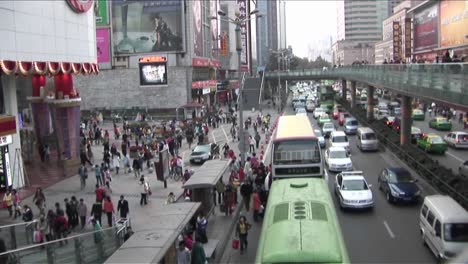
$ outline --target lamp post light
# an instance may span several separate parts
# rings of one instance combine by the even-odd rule
[[[281,67],[281,58],[283,58],[285,53],[289,51],[286,49],[278,50],[274,50],[270,49],[270,52],[277,55],[277,62],[278,70],[277,68],[278,82],[279,101],[278,109],[279,113],[282,109],[282,105],[283,106],[282,102],[281,83],[280,73]],[[286,89],[287,91],[287,86]]]
[[[236,26],[235,30],[236,44],[236,48],[238,60],[238,67],[239,91],[238,99],[239,121],[239,130],[240,146],[239,145],[241,165],[245,163],[245,155],[246,151],[245,146],[244,123],[243,118],[243,89],[244,87],[240,84],[242,83],[241,66],[242,41],[241,36],[241,25],[246,22],[255,18],[259,18],[264,15],[259,14],[259,9],[255,9],[245,16],[247,17],[242,18],[240,12],[236,10],[235,18],[229,18],[224,11],[220,10],[217,12],[220,20],[225,21],[232,23]],[[211,17],[211,19],[218,19],[218,17]],[[249,17],[253,15],[256,17]]]

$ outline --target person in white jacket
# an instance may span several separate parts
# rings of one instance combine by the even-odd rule
[[[118,152],[115,156],[114,154],[112,160],[112,165],[115,169],[117,175],[119,174],[120,162],[120,155]]]

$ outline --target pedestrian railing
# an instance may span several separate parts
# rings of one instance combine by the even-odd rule
[[[16,249],[30,245],[33,243],[33,232],[38,220],[34,220],[30,222],[25,222],[14,224],[0,226],[0,237],[4,240],[8,250]]]

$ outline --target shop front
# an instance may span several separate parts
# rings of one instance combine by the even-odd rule
[[[13,176],[11,164],[10,148],[9,146],[13,143],[13,139],[12,135],[8,135],[4,136],[1,136],[0,139],[0,192],[5,192],[7,187],[13,186]]]

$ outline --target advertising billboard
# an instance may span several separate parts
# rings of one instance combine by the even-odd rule
[[[108,17],[108,13],[107,0],[96,0],[94,3],[94,11],[96,19],[96,25],[100,26],[109,24]]]
[[[176,52],[183,51],[183,18],[182,13],[184,0],[147,1],[129,0],[113,0],[112,5],[113,41],[114,55],[122,55],[147,52],[157,52],[161,51],[168,52]]]
[[[438,47],[438,24],[439,12],[438,3],[431,6],[420,11],[415,14],[414,25],[414,52],[436,48]]]
[[[97,57],[98,63],[110,63],[110,48],[109,37],[110,29],[108,28],[99,28],[97,29],[96,30],[96,37],[97,53]]]
[[[248,24],[247,22],[243,22],[240,27],[241,29],[241,45],[242,49],[241,54],[241,70],[245,72],[249,71],[249,35],[250,35],[248,31],[249,29]],[[249,14],[249,11],[248,0],[237,0],[238,8],[239,6],[240,19],[248,19],[247,14]]]
[[[442,0],[440,3],[440,43],[441,47],[447,47],[463,45],[468,44],[468,1],[464,1]]]
[[[202,34],[201,7],[202,9],[201,4],[202,6],[201,0],[193,0],[192,3],[193,20],[194,32],[193,42],[194,46],[194,52],[195,56],[203,57],[203,38]]]
[[[167,85],[167,58],[160,56],[156,56],[152,57],[144,57],[139,59],[140,84],[142,86]]]
[[[219,53],[218,43],[219,41],[219,37],[218,24],[220,20],[216,19],[212,19],[211,22],[211,27],[212,47],[212,57],[217,58]],[[217,17],[217,13],[219,9],[219,0],[210,0],[210,16],[213,17]]]

